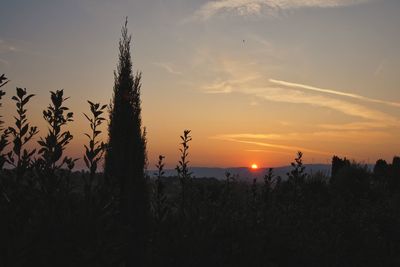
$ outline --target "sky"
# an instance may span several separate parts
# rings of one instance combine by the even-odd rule
[[[11,99],[16,87],[23,87],[36,95],[30,103],[28,118],[40,128],[40,137],[46,134],[46,126],[41,114],[49,102],[49,91],[63,89],[70,98],[67,103],[75,115],[75,120],[68,127],[75,138],[65,153],[74,157],[82,158],[88,125],[82,113],[88,111],[87,100],[109,104],[112,95],[113,72],[116,68],[120,30],[126,15],[133,40],[132,51],[134,70],[142,72],[142,118],[148,132],[148,148],[149,168],[153,168],[159,154],[166,155],[167,168],[176,166],[179,156],[180,136],[184,129],[191,129],[193,139],[190,146],[190,165],[195,166],[224,167],[250,166],[253,162],[265,168],[286,165],[293,161],[297,150],[303,151],[305,163],[330,163],[333,154],[371,164],[381,157],[389,161],[400,152],[400,76],[397,72],[400,68],[400,0],[122,0],[42,0],[38,1],[18,0],[3,0],[0,11],[0,73],[5,73],[11,81],[5,88],[7,94],[1,109],[7,123],[12,123],[12,117],[15,113]]]

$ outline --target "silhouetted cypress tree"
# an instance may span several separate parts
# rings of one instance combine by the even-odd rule
[[[119,193],[121,219],[128,232],[125,234],[127,245],[124,253],[126,266],[139,266],[143,265],[145,251],[148,205],[147,187],[144,173],[146,162],[146,142],[145,131],[141,127],[141,102],[140,98],[141,80],[141,72],[133,74],[130,50],[131,37],[128,33],[126,20],[121,32],[122,36],[119,42],[119,61],[115,75],[113,98],[110,107],[109,136],[108,146],[105,157],[105,173],[107,180],[114,184],[119,185],[117,189]]]

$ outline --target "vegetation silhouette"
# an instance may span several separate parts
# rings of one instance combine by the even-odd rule
[[[105,174],[108,179],[114,180],[117,184],[117,196],[119,199],[121,221],[126,229],[125,235],[126,239],[126,245],[124,254],[126,266],[143,266],[146,247],[149,203],[145,175],[145,168],[147,159],[146,152],[146,133],[144,128],[142,131],[140,89],[141,91],[141,72],[133,74],[130,50],[131,46],[131,37],[128,33],[127,24],[127,17],[121,32],[122,36],[119,42],[119,60],[117,69],[117,73],[114,73],[115,78],[113,99],[110,108],[110,116],[108,133],[109,137],[105,158]]]
[[[13,126],[6,127],[0,120],[0,266],[249,266],[400,266],[400,158],[395,156],[390,164],[380,158],[373,168],[338,156],[333,156],[331,174],[318,173],[308,174],[303,161],[303,154],[298,152],[286,177],[276,176],[273,169],[265,170],[264,178],[247,180],[226,172],[224,181],[213,178],[195,178],[190,171],[189,158],[189,144],[192,139],[191,130],[184,130],[179,143],[180,156],[174,177],[165,177],[165,156],[160,155],[156,164],[157,172],[152,176],[146,172],[146,136],[141,119],[141,73],[133,74],[130,50],[131,41],[125,20],[119,45],[119,63],[115,74],[114,95],[109,108],[108,143],[101,141],[101,125],[106,122],[105,113],[106,105],[89,101],[89,112],[83,114],[88,121],[87,143],[83,150],[83,160],[87,169],[80,172],[74,171],[75,160],[64,154],[74,136],[65,128],[73,121],[73,113],[67,108],[63,89],[50,93],[50,104],[42,113],[47,125],[46,135],[39,138],[36,149],[30,148],[39,130],[28,120],[28,104],[34,99],[27,89],[17,88],[16,95],[11,98],[15,103],[16,113]],[[8,80],[4,74],[0,76],[0,101],[4,96]],[[99,165],[105,159],[104,173],[99,170]]]

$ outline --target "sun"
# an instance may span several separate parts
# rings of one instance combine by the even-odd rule
[[[251,169],[255,170],[258,169],[258,165],[254,163],[251,165]]]

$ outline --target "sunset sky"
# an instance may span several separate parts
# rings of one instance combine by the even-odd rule
[[[333,154],[371,163],[380,158],[389,160],[400,151],[400,0],[120,0],[116,1],[96,0],[3,0],[0,9],[0,74],[4,72],[11,81],[5,88],[7,94],[1,111],[7,123],[11,123],[14,112],[10,98],[16,87],[25,87],[37,96],[31,100],[29,118],[41,129],[40,136],[45,135],[46,130],[41,111],[49,104],[49,91],[63,88],[71,98],[67,103],[75,114],[75,121],[68,127],[74,135],[74,140],[67,152],[73,156],[82,158],[84,138],[83,133],[89,128],[82,114],[88,110],[87,99],[109,104],[113,86],[113,71],[116,67],[120,32],[124,17],[128,16],[128,27],[133,36],[133,67],[143,72],[142,100],[143,122],[148,131],[148,153],[151,169],[160,153],[165,155],[168,167],[174,167],[178,159],[179,135],[186,129],[191,129],[193,138],[190,149],[191,166],[229,167],[257,165],[263,167],[286,165],[290,163],[299,149],[305,153],[305,163],[329,163]]]

